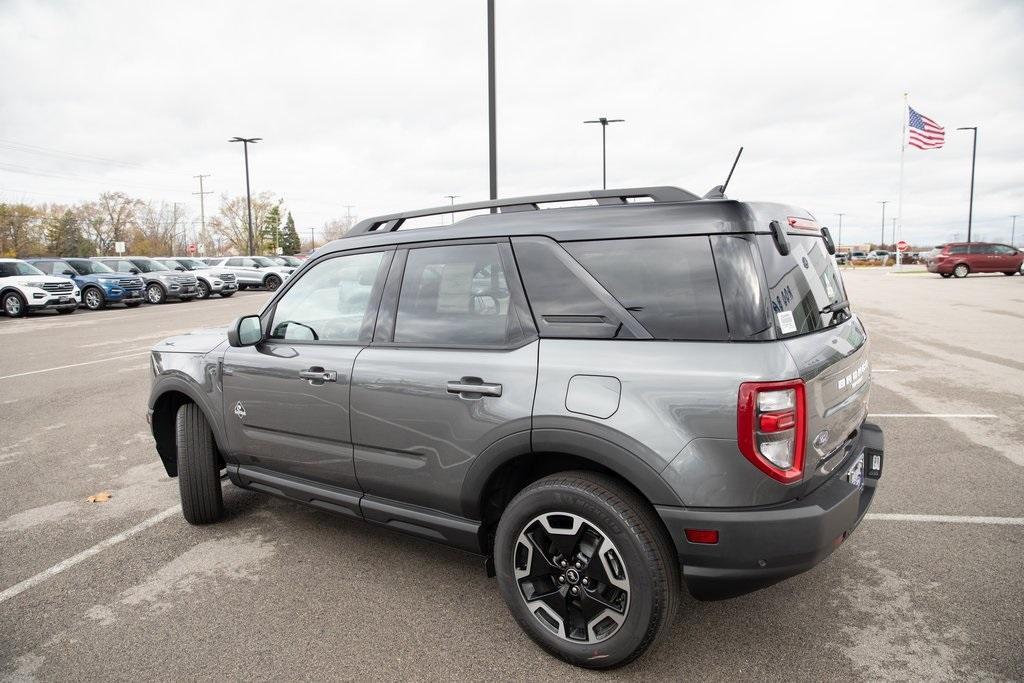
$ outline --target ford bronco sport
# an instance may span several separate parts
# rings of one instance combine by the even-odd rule
[[[319,249],[273,297],[260,314],[241,317],[227,330],[200,331],[160,343],[152,350],[151,426],[167,474],[178,477],[185,519],[194,524],[216,522],[222,515],[221,471],[235,484],[482,554],[516,620],[541,647],[570,662],[595,669],[620,665],[640,655],[668,631],[683,583],[773,581],[809,569],[836,549],[858,525],[872,501],[882,469],[883,432],[866,421],[870,379],[867,332],[849,307],[829,234],[808,212],[792,206],[699,197],[676,187],[658,187],[536,196],[393,214],[364,220],[346,237]],[[450,226],[401,229],[452,212],[479,212]]]

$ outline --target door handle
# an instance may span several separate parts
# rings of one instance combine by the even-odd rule
[[[446,386],[448,393],[458,394],[463,398],[478,398],[482,396],[487,396],[500,397],[502,394],[502,385],[498,383],[485,383],[480,378],[474,377],[464,377],[457,381],[449,381]]]
[[[299,372],[299,377],[303,379],[308,380],[311,385],[318,385],[327,382],[337,382],[337,372],[325,370],[321,367],[315,366]]]

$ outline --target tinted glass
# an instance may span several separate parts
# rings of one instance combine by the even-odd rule
[[[704,340],[719,340],[728,338],[721,296],[709,239],[705,236],[685,236],[564,243],[564,247],[575,258],[657,339]]]
[[[1013,248],[1006,245],[994,245],[995,252],[999,254],[1006,255],[1013,255],[1017,253],[1017,250]]]
[[[265,267],[272,267],[279,264],[266,257],[253,257],[251,260],[260,266]]]
[[[953,254],[964,254],[968,253],[968,245],[956,245],[948,247],[948,253]]]
[[[971,244],[970,247],[970,253],[975,254],[983,254],[987,255],[995,253],[994,245],[988,244]]]
[[[570,267],[573,262],[570,256],[553,240],[542,238],[513,238],[513,244],[516,260],[537,326],[540,337],[565,338],[614,338],[622,329],[621,321],[615,314]],[[583,278],[589,279],[584,271]]]
[[[756,248],[751,239],[734,235],[711,236],[712,245],[731,339],[753,339],[772,328],[766,313],[767,308],[756,256]]]
[[[376,308],[371,309],[371,293],[384,257],[382,252],[373,252],[329,259],[317,265],[292,285],[276,305],[270,338],[301,341],[355,342],[359,340],[365,318],[376,315]]]
[[[758,236],[758,244],[767,281],[771,309],[775,318],[776,328],[780,336],[790,336],[814,331],[842,322],[849,315],[847,311],[821,312],[825,307],[845,300],[846,296],[840,275],[834,261],[829,256],[820,237],[789,234],[791,253],[787,256],[780,255],[770,236]]]
[[[226,265],[230,267],[242,267],[244,264],[244,259],[238,258],[231,258],[226,261]]]
[[[110,273],[114,271],[106,265],[100,262],[87,259],[74,259],[69,261],[76,271],[84,275],[89,274]]]
[[[154,260],[146,258],[137,258],[130,261],[138,270],[145,273],[154,272],[160,272],[170,270],[168,267]]]
[[[42,271],[28,263],[17,261],[11,262],[0,262],[0,276],[14,276],[21,275],[25,276],[30,275],[45,275]]]
[[[506,345],[511,338],[510,330],[519,328],[509,310],[510,296],[497,244],[475,244],[411,249],[408,254],[399,298],[394,338],[394,342],[430,345]]]

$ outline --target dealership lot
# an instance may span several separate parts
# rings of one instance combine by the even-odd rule
[[[174,679],[222,676],[234,678],[588,678],[597,675],[572,668],[542,653],[514,623],[478,558],[225,485],[226,522],[206,528],[190,528],[177,513],[177,487],[160,466],[145,421],[149,376],[147,348],[162,337],[198,327],[220,325],[263,306],[267,293],[243,292],[230,299],[0,321],[0,663],[0,677],[49,679],[86,677]],[[700,602],[686,596],[669,643],[611,676],[637,679],[1024,678],[1024,313],[1024,278],[998,275],[946,280],[925,273],[864,269],[844,272],[850,297],[872,336],[872,412],[886,431],[886,469],[870,519],[823,564],[796,578],[732,600]],[[85,502],[100,491],[113,494],[107,503]]]

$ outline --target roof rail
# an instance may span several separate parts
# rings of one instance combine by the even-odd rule
[[[698,201],[700,197],[678,187],[666,186],[649,187],[584,191],[528,196],[449,205],[377,216],[362,220],[347,233],[345,237],[376,232],[389,232],[398,230],[407,219],[487,209],[495,209],[503,213],[538,210],[540,204],[595,199],[599,205],[625,205],[630,199],[645,198],[656,203]]]

